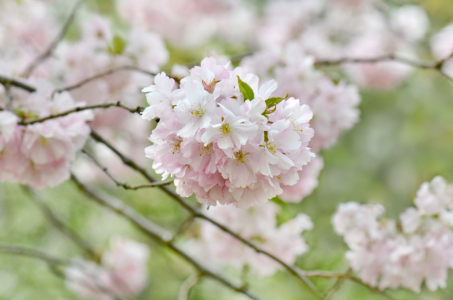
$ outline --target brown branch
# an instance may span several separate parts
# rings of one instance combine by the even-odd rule
[[[83,0],[78,0],[72,9],[70,13],[61,30],[57,36],[44,52],[37,57],[27,68],[24,73],[24,77],[29,77],[35,68],[50,56],[58,44],[64,37],[70,26],[75,16],[77,11],[83,2]]]
[[[14,86],[20,88],[29,92],[35,92],[36,90],[36,88],[27,84],[12,78],[7,77],[3,76],[0,75],[0,83],[6,87],[7,85]]]
[[[256,252],[264,255],[276,262],[306,285],[312,292],[320,298],[323,299],[321,294],[309,279],[295,268],[287,264],[274,255],[262,249],[256,245],[232,231],[227,227],[210,218],[203,213],[196,207],[192,205],[180,196],[172,189],[167,186],[159,186],[166,194],[170,196],[182,206],[187,211],[196,218],[202,219],[212,224],[221,230],[237,239],[254,250]],[[111,144],[94,131],[92,131],[91,135],[94,139],[110,148],[124,163],[141,174],[151,182],[155,182],[157,180],[143,168],[139,166],[133,161],[125,156]]]
[[[56,114],[40,118],[27,120],[23,120],[18,123],[21,125],[28,125],[36,123],[40,123],[48,120],[66,116],[70,114],[80,112],[85,110],[105,108],[115,107],[119,107],[127,110],[132,113],[136,113],[140,114],[143,110],[143,108],[139,106],[137,107],[131,107],[124,104],[120,101],[115,102],[110,102],[106,103],[87,106],[76,107],[72,109]]]
[[[145,74],[150,76],[154,76],[157,74],[134,66],[119,66],[102,72],[98,74],[91,76],[75,84],[64,87],[60,89],[55,90],[56,93],[64,91],[68,91],[79,88],[84,85],[92,81],[103,77],[119,71],[125,71],[123,70],[133,71]]]
[[[30,198],[38,207],[49,221],[54,226],[60,231],[88,254],[91,258],[96,258],[96,253],[90,245],[75,232],[71,229],[62,221],[58,218],[55,214],[40,197],[35,190],[27,186],[22,186],[23,190],[30,196]]]
[[[57,257],[53,255],[48,254],[40,250],[33,248],[15,245],[0,243],[0,252],[9,254],[18,255],[36,258],[40,259],[46,262],[50,266],[60,265],[62,264],[66,265],[69,264],[69,261],[65,259]]]
[[[239,286],[232,283],[221,275],[215,273],[204,267],[177,247],[172,243],[173,237],[171,233],[150,221],[139,214],[132,208],[128,206],[121,201],[104,195],[88,187],[82,183],[72,173],[71,179],[85,195],[92,199],[99,204],[112,210],[128,219],[140,230],[158,243],[169,248],[193,266],[201,275],[209,277],[236,291],[244,294],[254,300],[259,299]]]
[[[173,183],[174,180],[172,179],[162,181],[158,181],[146,184],[132,185],[130,185],[118,179],[105,167],[90,153],[85,149],[82,149],[82,153],[86,154],[111,180],[118,186],[130,190],[136,190],[138,189],[154,187],[166,185]]]
[[[7,103],[6,101],[6,106],[7,110],[12,110],[12,106],[13,98],[11,92],[11,86],[10,84],[6,84],[5,86],[4,84],[6,96]]]
[[[436,62],[432,61],[422,61],[409,59],[404,57],[393,54],[389,54],[372,58],[355,58],[347,57],[339,59],[333,60],[319,60],[315,62],[315,66],[332,66],[344,64],[370,63],[376,63],[390,61],[397,62],[414,67],[424,69],[429,69],[437,71],[448,79],[453,82],[453,78],[451,77],[442,70],[442,68],[446,61],[452,57],[453,55],[441,60]]]
[[[298,271],[302,273],[307,277],[312,278],[330,278],[347,279],[357,283],[367,288],[373,292],[381,295],[389,299],[393,300],[393,299],[390,295],[379,289],[375,287],[371,286],[364,282],[360,279],[352,274],[348,271],[344,273],[340,272],[324,271],[319,270],[309,271],[302,271]]]

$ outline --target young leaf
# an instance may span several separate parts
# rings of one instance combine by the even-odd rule
[[[287,93],[285,97],[273,97],[266,100],[265,100],[267,107],[267,108],[271,108],[271,107],[275,106],[283,100],[288,97],[288,95]]]
[[[238,78],[239,87],[240,91],[244,96],[244,100],[253,100],[254,98],[254,93],[252,89],[248,84],[241,80],[239,76],[237,76]]]
[[[108,51],[112,54],[118,55],[122,54],[126,47],[126,41],[121,37],[117,35],[115,35],[113,39],[109,45]]]

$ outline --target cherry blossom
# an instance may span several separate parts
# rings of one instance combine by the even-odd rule
[[[149,248],[145,245],[128,239],[117,237],[111,241],[110,247],[102,256],[102,264],[98,265],[92,262],[79,259],[74,259],[71,265],[65,269],[66,284],[68,288],[83,297],[88,297],[92,299],[108,300],[117,298],[128,299],[139,294],[147,285],[148,278],[147,273],[146,263],[149,257]]]
[[[295,185],[299,178],[298,174],[314,155],[307,146],[314,133],[309,124],[313,114],[307,105],[301,105],[298,99],[270,98],[278,86],[276,82],[271,80],[259,85],[259,78],[239,67],[229,71],[226,66],[217,64],[216,58],[210,57],[203,60],[200,67],[195,67],[190,71],[190,75],[181,80],[181,87],[174,89],[175,81],[162,72],[156,76],[155,84],[143,90],[147,95],[149,105],[141,116],[146,119],[161,118],[149,139],[154,143],[145,150],[146,156],[153,159],[153,168],[164,177],[175,176],[176,192],[185,197],[195,193],[199,202],[214,205],[218,202],[222,204],[233,204],[239,207],[246,208],[258,203],[263,203],[282,192],[281,184]]]

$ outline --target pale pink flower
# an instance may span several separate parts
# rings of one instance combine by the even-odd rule
[[[453,186],[448,184],[441,176],[436,176],[431,182],[427,182],[423,183],[417,192],[417,195],[414,202],[421,214],[430,216],[432,215],[439,214],[444,207],[453,203]]]
[[[324,166],[323,159],[318,155],[313,158],[298,173],[299,178],[296,184],[291,186],[289,185],[282,185],[283,193],[278,197],[286,202],[298,202],[302,201],[305,197],[311,194],[314,189],[318,186],[318,179],[320,172]]]
[[[431,37],[430,42],[432,52],[434,56],[437,60],[447,59],[443,66],[443,70],[445,70],[451,77],[453,74],[453,61],[450,57],[453,53],[453,22],[442,29],[437,33]]]
[[[124,51],[125,55],[133,58],[134,64],[151,72],[158,72],[161,66],[165,65],[168,61],[169,57],[169,53],[162,38],[157,34],[139,27],[134,27],[128,37],[126,48]]]
[[[223,206],[211,207],[207,213],[210,217],[228,228],[242,237],[250,240],[286,263],[292,265],[298,256],[309,251],[301,232],[312,229],[313,225],[309,217],[303,214],[299,214],[293,219],[277,227],[276,216],[279,210],[278,206],[272,203],[265,203],[246,210],[236,208],[232,206]],[[233,237],[225,233],[209,223],[203,222],[201,226],[201,234],[199,238],[192,240],[191,246],[196,249],[199,256],[219,266],[231,265],[240,268],[249,265],[252,271],[262,277],[273,275],[281,266],[262,254],[257,253]]]
[[[82,297],[88,297],[93,299],[108,300],[119,298],[126,299],[139,295],[148,284],[147,267],[146,265],[149,257],[149,249],[146,245],[130,240],[123,238],[116,238],[111,241],[110,247],[102,256],[101,265],[80,259],[73,260],[72,264],[65,269],[66,285],[67,287]]]
[[[218,111],[217,116],[211,126],[206,129],[205,133],[201,136],[201,140],[206,145],[212,142],[216,142],[219,147],[224,150],[230,149],[234,151],[240,149],[241,145],[245,145],[247,141],[255,136],[258,129],[258,126],[250,122],[242,116],[238,116],[233,113],[222,105],[220,105],[221,111]]]
[[[179,130],[177,134],[184,138],[188,138],[194,135],[200,129],[209,127],[211,120],[214,115],[215,102],[213,96],[207,91],[205,89],[201,83],[197,81],[187,82],[184,87],[186,98],[177,105],[174,110],[179,122],[185,124],[184,127]]]
[[[180,90],[174,90],[175,81],[167,76],[164,71],[163,72],[155,76],[154,83],[155,84],[143,89],[142,92],[148,93],[145,95],[150,106],[145,109],[142,114],[143,119],[151,120],[157,117],[161,118],[165,118],[169,117],[172,113],[172,105],[177,105],[178,96],[180,96]]]
[[[429,20],[425,10],[419,6],[413,5],[405,5],[391,12],[391,19],[390,21],[393,28],[399,35],[410,42],[416,42],[421,40],[425,35],[429,27]]]

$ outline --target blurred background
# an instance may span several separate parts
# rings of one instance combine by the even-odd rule
[[[338,143],[330,149],[320,151],[326,164],[319,178],[319,185],[312,194],[298,204],[283,204],[281,219],[293,217],[300,212],[308,213],[314,224],[314,229],[304,234],[310,250],[299,258],[296,265],[305,270],[347,270],[348,264],[344,257],[347,248],[340,237],[334,233],[330,220],[338,205],[349,201],[382,203],[386,209],[386,216],[395,218],[410,205],[420,184],[439,174],[453,183],[453,85],[445,78],[432,70],[415,70],[403,84],[389,91],[361,89],[360,121],[350,130],[341,135]],[[151,299],[156,300],[177,299],[180,286],[192,272],[191,267],[171,252],[153,243],[122,218],[87,200],[70,181],[56,188],[43,190],[41,194],[49,206],[77,232],[101,251],[106,248],[111,237],[121,234],[151,246],[151,257],[148,265],[150,285],[137,299]],[[81,250],[52,226],[19,185],[0,183],[0,242],[33,246],[67,258],[83,255]],[[0,254],[0,299],[16,300],[81,299],[66,288],[63,281],[52,274],[45,263],[29,258]],[[174,232],[186,217],[186,213],[170,199],[157,189],[125,191],[106,181],[97,184],[99,188],[123,200],[151,220]],[[236,56],[251,50],[246,43],[232,44],[212,37],[206,44],[179,48],[167,43],[171,58],[163,69],[168,69],[175,63],[182,64],[198,61],[208,54],[215,53]],[[275,276],[265,279],[250,276],[250,288],[264,299],[313,299],[290,274],[280,271]],[[428,37],[453,21],[452,0],[424,0],[420,1],[384,1],[390,5],[417,4],[425,9],[431,22]],[[204,279],[193,288],[190,299],[206,300],[211,299],[222,300],[247,299],[208,279]],[[419,295],[402,289],[388,292],[396,299],[453,299],[453,275],[446,288],[431,293],[425,287]],[[385,299],[363,287],[347,281],[332,299]],[[112,0],[86,0],[88,10],[110,17],[119,29],[124,25]],[[421,46],[420,58],[432,59],[427,39]],[[322,290],[327,289],[334,280],[316,279],[315,284]],[[265,0],[245,1],[259,9],[265,5]],[[74,25],[70,29],[67,39],[75,38],[78,33]],[[132,183],[137,178],[127,172],[123,178]],[[68,4],[60,4],[66,9],[59,12],[63,21]],[[189,199],[195,205],[196,199]]]

